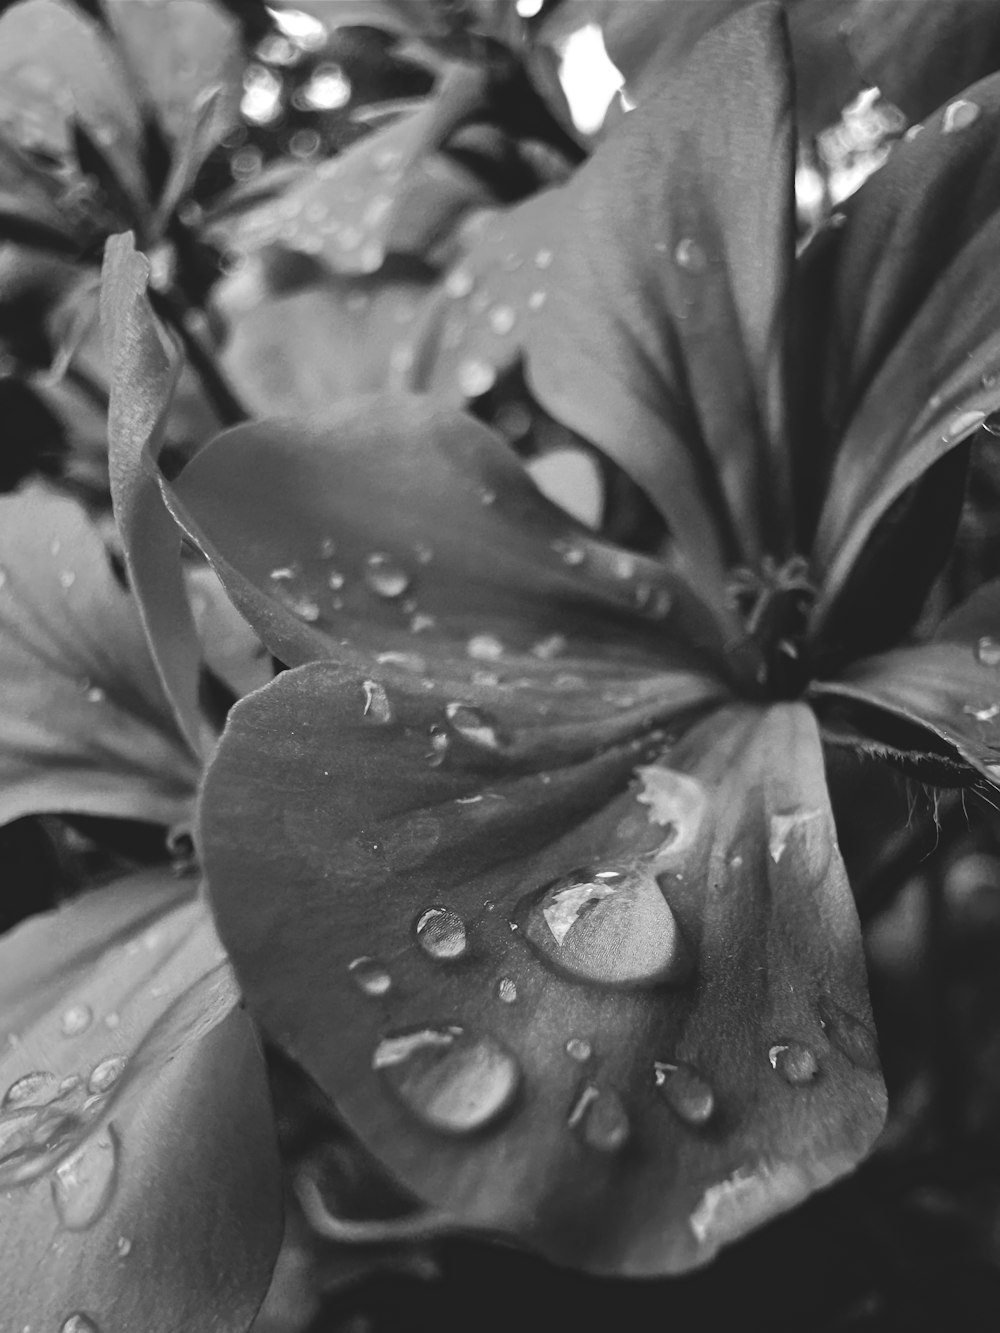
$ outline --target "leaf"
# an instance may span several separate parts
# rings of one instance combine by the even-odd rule
[[[175,380],[168,362],[145,294],[149,269],[147,261],[135,252],[130,234],[112,238],[107,245],[101,295],[101,322],[112,372],[108,429],[112,495],[130,578],[158,671],[183,733],[196,755],[202,750],[203,726],[198,705],[200,650],[180,570],[180,536],[165,507],[160,491],[156,457]]]
[[[0,676],[4,683],[0,721],[0,823],[29,814],[65,812],[147,820],[167,825],[190,821],[197,770],[177,728],[151,658],[133,599],[118,586],[98,533],[75,502],[34,485],[0,499]]]
[[[8,1036],[0,1055],[0,1085],[6,1091],[0,1116],[0,1179],[4,1193],[0,1271],[9,1326],[59,1328],[73,1311],[102,1329],[135,1326],[153,1333],[237,1331],[248,1327],[267,1286],[282,1230],[280,1174],[263,1060],[204,903],[165,868],[141,873],[85,895],[61,910],[31,919],[0,940],[0,1007]]]
[[[349,660],[355,649],[371,660],[435,663],[433,670],[461,676],[504,669],[558,675],[585,661],[596,670],[634,670],[643,675],[676,671],[696,697],[715,696],[723,688],[711,673],[730,669],[724,633],[692,592],[664,564],[604,542],[541,496],[502,440],[475,421],[426,399],[403,396],[352,399],[320,421],[277,420],[251,423],[226,431],[200,452],[166,491],[173,513],[213,565],[239,609],[279,660],[291,666],[319,658]]]
[[[857,918],[836,845],[815,723],[802,705],[724,709],[671,745],[649,718],[621,719],[616,735],[601,725],[601,693],[496,685],[490,698],[380,675],[380,706],[365,711],[362,674],[319,662],[288,673],[236,706],[202,792],[200,835],[216,917],[249,1002],[267,1030],[319,1083],[363,1142],[402,1184],[460,1224],[513,1234],[551,1258],[595,1271],[639,1275],[683,1271],[843,1172],[868,1152],[884,1115]],[[451,737],[441,763],[427,745],[435,729]]]
[[[990,270],[1000,228],[1000,76],[983,82],[932,118],[914,139],[897,146],[886,165],[853,198],[838,249],[830,308],[821,313],[828,331],[822,405],[837,447],[815,538],[813,560],[824,587],[814,612],[814,628],[821,628],[872,530],[889,506],[942,456],[963,443],[1000,404],[1000,338],[995,290],[982,276]]]
[[[886,729],[892,717],[911,728],[915,750],[924,732],[923,749],[930,755],[941,754],[959,769],[952,781],[974,780],[970,767],[995,785],[1000,779],[1000,581],[985,584],[944,619],[930,642],[896,649],[853,663],[838,679],[814,684],[811,691],[820,703],[842,703],[849,717],[852,706],[866,708],[866,731],[879,739],[878,713],[890,715],[881,724]]]

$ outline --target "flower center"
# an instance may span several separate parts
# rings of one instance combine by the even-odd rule
[[[816,595],[805,556],[795,555],[780,565],[772,556],[764,555],[759,568],[739,567],[732,571],[727,587],[729,601],[742,617],[748,635],[760,648],[763,660],[757,682],[770,698],[788,698],[798,696],[808,681],[808,668],[805,658],[805,636],[808,614]]]

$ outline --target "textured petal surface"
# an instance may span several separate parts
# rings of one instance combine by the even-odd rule
[[[134,601],[117,583],[98,532],[76,502],[34,487],[0,498],[0,680],[0,823],[33,813],[70,812],[147,820],[167,825],[190,819],[198,769],[179,731],[151,658]]]
[[[200,835],[215,912],[251,1006],[268,1030],[319,1082],[370,1149],[414,1192],[468,1224],[512,1232],[554,1258],[599,1271],[646,1274],[687,1269],[852,1166],[870,1148],[884,1113],[857,920],[835,839],[815,724],[803,706],[727,710],[698,725],[673,747],[650,731],[657,705],[615,719],[596,691],[514,687],[467,705],[463,696],[315,664],[285,674],[236,707],[204,789]]]
[[[152,1333],[241,1331],[248,1326],[266,1289],[282,1232],[281,1183],[263,1060],[204,903],[168,871],[156,869],[88,894],[57,912],[31,919],[0,941],[0,1005],[6,1037],[0,1055],[0,1270],[8,1328],[66,1328],[71,1313],[90,1321],[80,1328],[141,1328]]]

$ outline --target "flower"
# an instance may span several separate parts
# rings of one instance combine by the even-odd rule
[[[985,585],[919,645],[911,633],[954,534],[969,439],[1000,405],[1000,331],[990,274],[997,229],[1000,80],[989,78],[933,117],[860,192],[838,224],[795,260],[791,184],[795,138],[783,20],[773,4],[750,7],[706,37],[671,85],[627,118],[564,187],[535,197],[499,221],[469,262],[474,285],[494,298],[469,308],[459,357],[492,371],[521,363],[539,404],[614,460],[659,509],[667,536],[651,554],[619,546],[575,522],[542,497],[499,437],[436,394],[348,399],[323,418],[242,424],[216,438],[163,490],[177,520],[212,562],[237,606],[288,670],[235,706],[201,792],[199,842],[218,928],[256,1019],[313,1076],[376,1159],[449,1222],[513,1234],[553,1258],[601,1272],[680,1272],[858,1163],[878,1136],[885,1110],[856,912],[837,842],[824,771],[825,739],[975,785],[994,776],[1000,629],[995,585]],[[141,382],[150,329],[137,262],[119,242],[109,264],[109,308],[123,330],[115,393],[121,405]],[[119,428],[120,458],[149,436]],[[501,296],[514,321],[489,318]]]

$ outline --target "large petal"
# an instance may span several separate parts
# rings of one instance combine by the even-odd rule
[[[886,737],[892,744],[891,719],[907,727],[913,759],[918,759],[921,734],[928,759],[938,757],[977,771],[995,784],[1000,780],[1000,581],[993,581],[980,588],[970,599],[944,619],[931,642],[897,649],[853,663],[837,680],[813,685],[814,697],[829,704],[840,704],[840,714],[877,740]],[[975,774],[958,770],[955,779],[971,779]]]
[[[76,502],[34,486],[0,499],[0,751],[0,823],[42,812],[69,812],[154,821],[168,825],[190,819],[198,769],[178,729],[151,658],[133,599],[118,585],[100,535]]]
[[[815,539],[814,561],[824,586],[814,620],[821,627],[871,532],[888,507],[941,457],[967,439],[1000,404],[1000,324],[995,286],[982,275],[991,273],[1000,234],[1000,78],[990,78],[933,117],[912,140],[902,143],[853,200],[839,242],[829,306],[805,313],[828,329],[821,411],[828,420],[836,451]]]
[[[253,423],[226,431],[194,458],[167,491],[172,508],[185,529],[213,563],[236,604],[275,654],[290,666],[325,657],[350,661],[353,649],[388,660],[409,660],[432,674],[531,671],[552,677],[592,664],[600,671],[631,669],[660,678],[676,670],[686,696],[718,697],[721,686],[706,673],[706,661],[722,674],[730,668],[723,631],[686,585],[661,563],[601,540],[542,496],[508,447],[484,426],[427,398],[399,397],[354,399],[320,421],[291,419]]]
[[[69,1328],[73,1312],[81,1328],[141,1328],[151,1333],[240,1331],[248,1326],[266,1289],[282,1231],[280,1175],[263,1059],[205,905],[167,869],[142,873],[85,895],[63,910],[31,919],[0,941],[0,1007],[7,1036],[0,1053],[0,1190],[0,1274],[7,1327]]]
[[[780,320],[792,263],[791,183],[794,137],[783,26],[776,7],[760,6],[710,34],[678,75],[620,124],[569,183],[489,221],[445,287],[459,305],[441,327],[441,361],[434,380],[449,379],[468,397],[487,389],[498,372],[523,353],[531,386],[547,411],[612,456],[661,508],[693,564],[719,576],[726,563],[782,551],[789,538]]]
[[[364,707],[372,683],[323,663],[291,671],[237,706],[205,784],[199,832],[216,916],[251,1005],[271,1035],[316,1077],[360,1137],[406,1186],[462,1223],[513,1232],[552,1257],[596,1270],[640,1274],[684,1270],[849,1168],[869,1149],[884,1112],[857,920],[834,834],[815,722],[802,705],[724,710],[696,726],[675,747],[632,724],[613,734],[596,693],[497,688],[490,710],[384,678],[378,709]],[[445,729],[452,739],[444,762],[428,750],[428,736]]]

